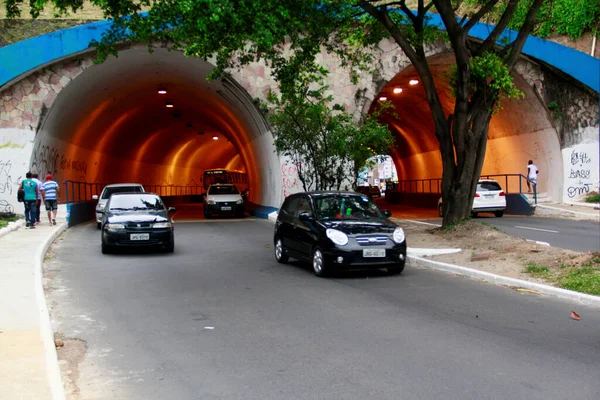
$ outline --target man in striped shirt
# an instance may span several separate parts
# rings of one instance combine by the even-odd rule
[[[56,182],[52,180],[52,174],[47,174],[46,179],[42,186],[44,197],[44,202],[48,217],[49,223],[51,225],[56,225],[56,219],[58,207],[58,202],[60,199],[60,195],[59,186]]]

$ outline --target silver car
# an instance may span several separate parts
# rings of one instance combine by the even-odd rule
[[[115,193],[132,192],[138,192],[140,193],[145,192],[144,188],[141,184],[137,183],[122,183],[118,184],[113,184],[105,186],[103,190],[100,195],[93,195],[92,198],[94,200],[98,200],[95,212],[96,220],[98,229],[101,229],[101,225],[104,212],[104,208],[107,202],[111,195]]]

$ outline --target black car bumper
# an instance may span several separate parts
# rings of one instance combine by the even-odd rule
[[[326,262],[329,268],[340,270],[363,269],[374,269],[393,266],[400,266],[405,264],[406,260],[406,241],[399,245],[385,247],[375,246],[355,246],[346,248],[340,246],[322,251]],[[381,257],[364,257],[364,249],[377,249],[385,251],[385,256]]]
[[[206,214],[207,213],[213,215],[217,214],[222,215],[244,215],[244,204],[231,204],[223,205],[218,203],[216,204],[204,204]]]
[[[119,247],[134,247],[157,246],[163,246],[171,244],[174,240],[173,231],[169,229],[139,231],[123,230],[111,230],[103,229],[102,234],[102,240],[105,245]]]

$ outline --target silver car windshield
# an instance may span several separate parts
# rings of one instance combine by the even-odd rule
[[[102,192],[101,199],[106,199],[110,198],[111,195],[115,193],[136,192],[143,192],[143,190],[140,186],[136,185],[137,186],[127,186],[111,187],[107,188]]]

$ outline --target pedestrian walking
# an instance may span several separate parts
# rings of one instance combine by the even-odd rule
[[[533,164],[533,160],[529,160],[528,162],[527,169],[528,171],[527,176],[527,180],[528,192],[531,192],[531,188],[530,183],[533,183],[534,187],[534,189],[537,184],[537,176],[539,172],[536,165]]]
[[[35,225],[39,225],[40,221],[41,208],[42,198],[42,183],[39,179],[37,173],[33,173],[32,176],[32,180],[36,182],[37,188],[36,212],[36,214]]]
[[[35,229],[36,204],[38,193],[38,189],[37,185],[33,179],[32,181],[32,173],[27,171],[26,175],[26,179],[21,182],[19,189],[22,189],[24,193],[24,204],[25,210],[26,228]]]
[[[52,180],[52,175],[47,173],[45,181],[42,186],[43,196],[45,206],[50,226],[51,225],[56,225],[56,219],[58,207],[58,202],[60,199],[60,195],[59,186],[56,182]]]

